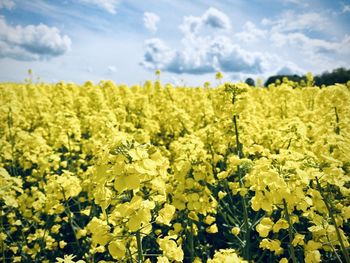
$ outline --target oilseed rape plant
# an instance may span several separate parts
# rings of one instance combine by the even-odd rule
[[[251,87],[243,83],[222,83],[220,74],[216,76],[219,81],[218,87],[174,87],[170,84],[162,85],[157,74],[157,81],[129,87],[104,80],[97,84],[88,81],[83,85],[61,82],[55,84],[27,82],[23,84],[0,83],[0,262],[146,262],[258,262],[308,262],[349,262],[350,200],[350,84],[321,87],[314,86],[311,74],[303,85],[285,79],[266,88]]]

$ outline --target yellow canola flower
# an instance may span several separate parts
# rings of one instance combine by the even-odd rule
[[[281,241],[279,240],[273,240],[265,238],[260,242],[260,243],[259,247],[263,249],[267,249],[273,252],[277,255],[279,255],[283,253],[283,248],[281,246]]]
[[[81,182],[78,177],[68,173],[64,173],[64,174],[57,177],[57,183],[62,189],[63,187],[64,194],[66,199],[69,199],[67,198],[78,196],[82,189],[81,186]]]
[[[114,187],[118,192],[122,192],[126,190],[135,190],[139,189],[141,180],[140,175],[141,174],[137,174],[133,173],[134,174],[124,174],[117,177],[114,182]]]
[[[109,207],[113,197],[113,195],[112,191],[108,188],[101,184],[96,187],[93,194],[95,203],[101,207],[103,212],[104,211]],[[90,210],[86,209],[81,212],[89,217],[89,214]]]
[[[236,236],[239,235],[240,231],[240,228],[238,227],[234,227],[231,229],[231,233]]]
[[[280,219],[273,225],[273,229],[272,229],[274,233],[278,233],[280,230],[281,229],[287,229],[289,226],[288,222],[284,219]]]
[[[175,213],[176,209],[173,205],[167,204],[165,204],[163,208],[159,211],[159,215],[157,216],[156,221],[159,224],[170,225],[170,221],[171,221]]]
[[[17,193],[23,193],[22,187],[22,183],[23,183],[21,179],[10,175],[7,171],[7,170],[1,167],[0,168],[0,200],[3,200],[6,206],[17,208],[18,206]]]
[[[137,162],[137,163],[134,167],[137,172],[141,174],[145,174],[148,175],[153,176],[157,175],[157,162],[151,159],[143,159],[141,162]]]
[[[86,236],[87,232],[87,230],[85,229],[78,229],[76,234],[77,238],[78,239],[79,239]]]
[[[303,245],[305,244],[304,241],[305,235],[300,234],[296,234],[292,242],[292,245],[295,246],[299,245]]]
[[[314,240],[309,240],[305,246],[304,244],[304,248],[305,262],[308,263],[316,263],[321,262],[321,255],[318,249],[322,248],[322,244],[318,242],[312,241]]]
[[[247,263],[249,262],[243,259],[237,254],[235,250],[231,249],[220,249],[219,251],[215,251],[214,257],[212,259],[208,259],[207,263]]]
[[[179,234],[183,229],[182,225],[180,224],[182,223],[174,223],[172,226],[173,229],[169,231],[169,235],[179,235]]]
[[[94,244],[100,244],[101,246],[105,246],[110,240],[111,239],[110,228],[105,221],[102,221],[102,220],[95,217],[88,223],[87,228],[87,229],[91,234],[92,232],[92,240]]]
[[[169,263],[169,261],[167,257],[163,256],[158,256],[157,259],[157,263]]]
[[[350,219],[350,206],[346,206],[348,207],[343,207],[342,209],[342,213],[344,220],[346,220]]]
[[[63,240],[62,239],[59,243],[60,250],[61,249],[62,249],[68,244]]]
[[[144,208],[143,209],[139,209],[139,210],[129,218],[129,220],[126,225],[131,232],[134,232],[138,230],[143,226],[145,226],[150,222],[151,218],[151,214],[150,209]]]
[[[191,211],[188,215],[188,219],[189,218],[193,220],[198,222],[199,220],[199,218],[196,212],[195,211]]]
[[[119,240],[114,240],[116,241],[111,241],[108,246],[108,250],[110,254],[111,254],[114,259],[120,260],[125,257],[126,252],[126,248],[124,243],[123,242]]]
[[[59,229],[62,227],[60,225],[56,224],[57,225],[53,225],[51,228],[51,233],[55,234],[59,233]]]
[[[318,249],[322,247],[322,244],[318,242],[312,241],[314,240],[309,240],[305,246],[304,245],[305,251],[313,251]]]
[[[270,218],[266,217],[264,217],[256,227],[256,231],[258,232],[261,237],[267,237],[270,231],[272,230],[274,223]]]
[[[321,262],[321,255],[319,251],[320,250],[313,250],[311,251],[305,251],[305,259],[304,257],[305,263],[317,263]]]
[[[164,256],[165,256],[170,260],[181,261],[179,262],[183,261],[184,256],[184,252],[182,251],[181,247],[177,245],[176,241],[173,239],[176,237],[167,236],[163,238],[158,238],[157,241],[160,247],[160,248],[163,252]]]
[[[220,191],[219,191],[218,195],[219,199],[223,199],[227,194],[226,192]]]
[[[213,224],[216,220],[217,219],[213,216],[209,215],[205,217],[204,222],[209,225]]]
[[[251,201],[252,205],[251,206],[254,211],[258,211],[261,209],[262,209],[269,213],[272,212],[273,208],[273,205],[272,198],[270,198],[270,196],[266,194],[261,194],[263,193],[259,191],[257,192],[256,192]]]
[[[72,260],[77,256],[73,255],[64,255],[64,258],[56,258],[56,263],[85,263],[85,261],[83,260],[77,260],[79,261]]]
[[[211,226],[206,228],[206,232],[212,234],[214,234],[218,232],[218,229],[217,224],[215,224],[211,225]]]
[[[228,177],[229,175],[230,174],[226,171],[222,171],[217,174],[218,179],[222,180]]]

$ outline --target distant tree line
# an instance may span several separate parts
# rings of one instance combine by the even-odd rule
[[[350,69],[341,68],[337,68],[331,72],[327,72],[327,71],[323,73],[319,76],[315,76],[314,80],[316,85],[318,86],[325,85],[332,85],[336,83],[348,83],[346,82],[350,80]]]
[[[346,69],[342,67],[340,68],[334,69],[334,70],[330,72],[326,71],[320,75],[316,75],[313,80],[315,85],[319,86],[326,85],[332,85],[336,83],[347,83],[350,79],[350,69]],[[293,75],[277,75],[271,76],[265,81],[264,85],[266,88],[269,84],[278,83],[279,83],[283,81],[283,79],[288,78],[288,80],[298,83],[302,84],[307,82],[307,77],[306,75],[300,76],[295,74]],[[255,86],[255,81],[251,78],[247,78],[245,82],[249,85],[251,86]]]

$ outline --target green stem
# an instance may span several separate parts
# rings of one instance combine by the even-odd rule
[[[242,146],[239,140],[239,135],[237,121],[237,117],[235,114],[233,117],[233,121],[235,130],[236,144],[237,150],[237,154],[239,158],[243,158],[244,157],[243,155]]]
[[[244,254],[248,261],[250,261],[250,229],[248,212],[246,200],[244,196],[242,196],[243,210],[244,221],[245,239],[246,244],[245,245]],[[237,117],[235,114],[233,117],[234,128],[235,130],[236,143],[237,147],[237,154],[239,158],[243,158],[244,157],[242,149],[242,145],[239,140],[239,135],[237,121]],[[240,188],[244,188],[243,179],[241,172],[240,166],[238,164],[237,172],[239,176],[239,180]]]
[[[256,263],[260,263],[261,261],[264,257],[267,252],[267,250],[264,250],[263,252],[256,262]]]
[[[327,236],[327,240],[332,249],[335,254],[336,257],[340,263],[343,263],[335,248],[332,243],[333,242],[329,239],[329,235],[327,233],[326,238]]]
[[[66,198],[65,193],[63,188],[62,191],[65,203],[64,206],[68,210],[67,212],[65,208],[65,213],[67,214],[70,227],[71,227],[75,240],[75,242],[77,246],[79,251],[83,254],[84,254],[82,248],[81,248],[79,240],[78,240],[74,225],[73,224],[73,219],[71,215],[72,213],[69,206],[68,201]]]
[[[2,259],[3,263],[5,263],[6,262],[5,257],[5,242],[4,239],[1,243],[3,244],[1,244],[2,248],[2,253],[3,261]],[[4,226],[3,221],[3,210],[0,210],[1,222],[1,232],[4,232],[5,234],[5,230],[3,224]]]
[[[350,263],[350,258],[346,248],[343,241],[341,234],[339,230],[339,227],[336,222],[333,211],[326,197],[325,197],[320,184],[319,181],[319,180],[316,176],[316,182],[318,190],[320,193],[326,206],[328,213],[335,228],[338,239],[340,243],[342,253],[345,259],[346,263]]]
[[[283,203],[285,215],[287,221],[289,226],[288,228],[289,238],[289,246],[290,254],[292,258],[293,263],[297,263],[297,261],[293,244],[292,244],[294,237],[293,232],[291,219],[289,214],[287,204],[285,199],[283,199]]]
[[[245,234],[245,238],[246,244],[245,249],[246,253],[245,251],[246,258],[250,261],[250,231],[249,220],[247,208],[247,204],[245,199],[246,198],[242,196],[243,208],[244,218]]]
[[[141,263],[143,262],[143,258],[142,241],[140,231],[138,231],[136,232],[137,248],[137,263]]]
[[[194,246],[193,231],[193,223],[191,219],[190,221],[190,228],[189,239],[189,243],[190,249],[189,247],[190,253],[190,262],[193,262],[194,260]]]

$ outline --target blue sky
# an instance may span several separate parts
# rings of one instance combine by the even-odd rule
[[[263,78],[276,73],[291,74],[302,74],[311,70],[315,74],[342,66],[349,68],[350,54],[350,0],[322,0],[201,0],[197,1],[179,0],[51,0],[0,0],[0,81],[23,81],[27,76],[27,70],[32,69],[35,77],[40,77],[43,81],[54,82],[62,80],[80,83],[90,80],[97,82],[104,79],[110,79],[118,83],[139,84],[149,79],[155,79],[154,71],[160,68],[162,81],[176,84],[199,85],[206,81],[215,82],[215,72],[222,71],[226,81],[244,80],[248,77]]]

